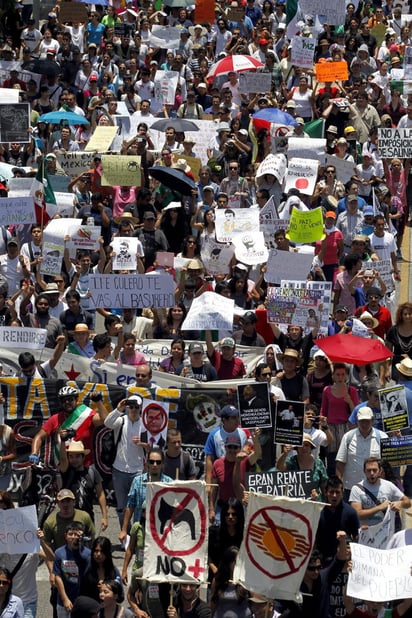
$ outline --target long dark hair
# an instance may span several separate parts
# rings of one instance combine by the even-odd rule
[[[212,602],[217,603],[219,599],[219,593],[225,591],[230,582],[232,575],[231,563],[235,561],[239,552],[239,548],[232,546],[226,549],[219,564],[218,569],[215,575],[215,588],[214,593],[211,599]],[[243,599],[238,594],[238,600],[240,603]]]
[[[245,518],[244,517],[244,509],[242,503],[235,498],[231,497],[222,505],[221,512],[220,535],[221,540],[224,544],[227,539],[231,538],[231,545],[241,548],[239,547],[243,539],[244,525]],[[236,532],[235,537],[229,536],[226,517],[229,509],[234,509],[236,516]]]
[[[89,573],[97,579],[97,564],[94,557],[94,551],[98,546],[101,550],[105,557],[104,561],[103,566],[105,573],[105,579],[113,579],[116,575],[116,571],[112,555],[112,545],[110,539],[104,536],[98,536],[94,541],[92,545],[90,566]]]
[[[10,597],[12,593],[12,580],[11,573],[6,567],[2,566],[0,566],[0,575],[4,575],[7,580],[9,581],[9,583],[5,598],[4,607],[6,607],[9,601]]]

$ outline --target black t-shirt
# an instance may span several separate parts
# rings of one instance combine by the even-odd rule
[[[63,487],[71,490],[77,498],[75,504],[76,508],[86,511],[94,521],[93,507],[95,495],[95,487],[98,482],[102,482],[102,478],[93,465],[80,471],[75,470],[69,466],[68,470],[62,474]]]

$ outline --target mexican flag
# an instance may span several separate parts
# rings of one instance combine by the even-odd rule
[[[297,26],[298,16],[298,0],[286,0],[286,21],[287,27],[286,34],[289,40],[290,40],[296,35],[299,30]]]
[[[36,218],[37,223],[46,224],[58,211],[58,209],[55,196],[49,180],[47,172],[42,161],[39,166],[36,176],[32,184],[30,194],[34,197]]]
[[[324,138],[324,119],[317,119],[312,121],[305,123],[304,128],[304,132],[307,133],[310,138]]]

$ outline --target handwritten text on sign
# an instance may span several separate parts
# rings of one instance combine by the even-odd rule
[[[40,546],[40,542],[37,536],[37,517],[35,505],[5,510],[0,510],[0,553],[18,554],[25,553],[39,552]]]
[[[11,197],[9,198],[0,198],[0,225],[21,224],[30,224],[35,222],[35,215],[33,197]]]
[[[108,274],[110,275],[96,275],[90,276],[89,287],[92,302],[96,308],[102,308],[106,307],[117,308],[139,308],[160,307],[169,307],[174,305],[174,297],[175,285],[172,277],[167,274],[139,275],[130,274],[124,275]]]
[[[378,130],[378,137],[379,151],[380,155],[383,159],[397,157],[404,158],[408,158],[412,157],[412,128],[403,128],[397,129],[387,128],[379,129]]]

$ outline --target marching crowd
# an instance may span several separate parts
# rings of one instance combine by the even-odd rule
[[[388,511],[395,511],[396,530],[388,547],[411,544],[409,532],[402,529],[402,513],[411,506],[412,486],[410,465],[400,471],[380,459],[383,428],[379,387],[403,384],[410,418],[412,414],[412,303],[393,304],[393,290],[400,278],[404,231],[409,222],[410,159],[380,157],[378,127],[409,129],[412,125],[412,99],[405,85],[411,41],[407,12],[396,0],[346,2],[345,23],[328,24],[317,15],[293,13],[293,2],[280,0],[217,1],[208,8],[209,19],[197,19],[202,3],[130,1],[119,6],[89,5],[85,22],[60,20],[60,2],[40,25],[35,21],[30,0],[5,5],[0,16],[2,89],[18,89],[19,102],[30,104],[29,142],[0,143],[1,196],[6,197],[22,178],[35,177],[38,169],[52,181],[65,176],[60,155],[84,151],[98,127],[117,126],[120,139],[116,153],[140,157],[141,183],[135,186],[102,185],[102,153],[94,151],[89,170],[65,180],[73,201],[72,217],[101,228],[98,251],[79,251],[73,260],[66,235],[62,271],[58,276],[42,275],[43,234],[51,217],[44,205],[37,212],[37,224],[0,226],[0,326],[44,328],[51,359],[41,363],[28,351],[20,352],[18,376],[30,382],[33,377],[52,378],[65,350],[102,366],[108,362],[136,367],[136,384],[147,399],[157,386],[150,360],[135,347],[137,342],[150,338],[170,341],[170,354],[155,370],[204,382],[251,377],[244,394],[251,406],[256,395],[252,382],[268,384],[270,399],[305,403],[302,445],[276,450],[270,430],[241,428],[239,411],[230,395],[220,411],[221,425],[208,434],[204,449],[209,518],[208,593],[202,601],[196,584],[182,583],[172,596],[169,585],[143,580],[147,482],[197,479],[203,472],[182,446],[182,426],[169,427],[166,440],[155,439],[158,413],[151,416],[152,436],[141,426],[142,396],[133,393],[109,411],[98,394],[92,395],[94,409],[79,403],[79,391],[70,384],[59,389],[59,411],[44,422],[32,440],[30,462],[38,465],[45,442],[52,440],[61,481],[56,508],[39,527],[40,556],[49,568],[55,617],[216,618],[286,616],[370,616],[409,616],[412,597],[390,608],[368,600],[363,604],[346,596],[345,585],[351,565],[348,542],[357,542],[360,527],[379,525]],[[380,340],[393,355],[380,362],[332,363],[314,342],[319,332],[318,318],[310,314],[305,328],[291,323],[285,330],[268,321],[266,264],[246,264],[232,257],[221,273],[211,274],[203,262],[211,242],[217,252],[215,212],[223,208],[229,231],[237,208],[262,210],[272,197],[281,222],[268,242],[284,254],[312,252],[314,256],[310,272],[302,272],[302,279],[331,282],[334,294],[327,334],[349,334],[356,323],[366,337]],[[278,602],[239,587],[231,578],[244,533],[248,471],[310,471],[312,483],[306,499],[327,502],[321,514],[314,548],[302,577],[300,602]],[[137,239],[136,267],[133,273],[169,273],[175,281],[175,304],[168,308],[94,307],[88,284],[93,273],[113,274],[113,239]],[[273,138],[270,122],[256,123],[255,112],[286,111],[289,122],[284,138],[308,139],[314,126],[322,126],[329,158],[319,168],[313,195],[282,187],[288,160]],[[39,554],[0,555],[0,618],[34,618],[37,610],[36,570]],[[113,563],[112,540],[103,535],[108,525],[108,508],[101,475],[94,465],[93,432],[103,425],[113,430],[115,451],[111,470],[119,520],[119,542],[131,535],[120,570]],[[182,330],[182,325],[194,299],[209,291],[235,301],[234,329],[218,331]],[[311,246],[290,242],[286,227],[294,209],[304,212],[321,207],[325,236]],[[0,509],[16,508],[8,490],[17,443],[6,418],[0,428]],[[235,59],[246,58],[257,72],[269,74],[271,87],[265,92],[243,92]],[[182,128],[182,121],[213,121],[205,154]],[[323,83],[316,81],[315,64],[346,62],[349,79]],[[295,35],[315,42],[312,69],[292,62]],[[174,102],[164,103],[158,93],[157,71],[171,71],[176,78]],[[251,373],[236,353],[237,344],[257,349],[261,359]],[[155,179],[155,168],[175,170],[191,189]],[[78,121],[43,122],[42,114],[75,112]],[[164,139],[156,145],[150,127],[156,119],[164,119]],[[160,252],[170,252],[182,260],[178,266],[162,265]],[[169,27],[176,38],[170,49],[159,42]],[[282,423],[293,426],[294,413],[284,409]],[[390,264],[391,276],[384,278],[379,266],[383,260]],[[100,532],[96,537],[95,502],[101,511]],[[353,173],[342,178],[349,163]]]

